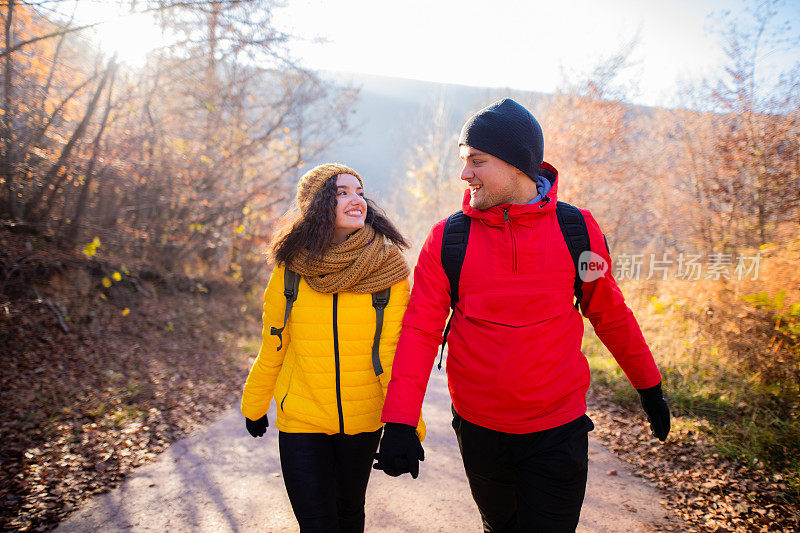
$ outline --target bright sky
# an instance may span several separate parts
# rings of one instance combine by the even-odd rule
[[[146,13],[132,14],[127,9],[121,9],[118,3],[105,0],[61,0],[57,7],[59,13],[67,20],[74,12],[75,24],[86,24],[101,23],[87,31],[102,50],[109,54],[116,53],[119,60],[131,66],[138,67],[144,64],[147,53],[162,45],[167,41],[151,14]]]
[[[631,99],[649,105],[667,105],[673,100],[678,80],[689,80],[718,69],[723,59],[723,53],[717,37],[710,33],[712,22],[708,15],[726,9],[742,9],[742,0],[546,0],[499,0],[491,3],[485,0],[405,0],[398,2],[367,0],[288,0],[288,6],[277,13],[276,23],[296,35],[324,37],[329,42],[322,44],[307,41],[294,46],[295,53],[310,68],[360,72],[460,84],[552,92],[561,84],[563,71],[585,73],[604,58],[612,56],[638,34],[638,46],[633,56],[635,64],[628,72],[629,79],[638,81],[640,96]],[[795,29],[800,28],[800,2],[788,1],[781,14],[793,19]]]
[[[709,16],[725,9],[742,10],[745,0],[546,0],[497,0],[491,8],[487,0],[406,0],[391,2],[376,0],[285,0],[286,7],[276,10],[274,21],[277,28],[299,37],[292,46],[293,55],[307,68],[356,72],[460,84],[552,92],[564,81],[564,73],[582,74],[620,50],[623,44],[638,36],[638,45],[632,57],[634,65],[626,71],[627,80],[637,83],[640,94],[631,96],[632,101],[650,105],[673,105],[679,81],[689,81],[720,70],[724,57],[718,37],[710,32],[715,19]],[[120,15],[112,2],[100,0],[80,0],[76,17],[77,21],[107,20],[95,30],[104,50],[117,52],[121,59],[134,67],[142,64],[146,53],[162,43],[162,35],[149,15]],[[784,3],[779,19],[792,21],[795,30],[800,29],[800,2],[790,0]],[[788,63],[798,62],[799,52],[769,55],[767,59],[786,70]],[[60,6],[67,13],[76,0],[66,0]]]

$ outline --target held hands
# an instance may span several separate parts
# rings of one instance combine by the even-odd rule
[[[653,387],[645,389],[636,389],[640,397],[641,403],[650,424],[653,435],[663,442],[666,439],[670,429],[670,412],[663,395],[661,382]]]
[[[263,436],[265,434],[266,430],[269,425],[267,416],[266,414],[259,419],[255,421],[251,420],[247,418],[245,420],[247,430],[251,436],[255,438]]]
[[[373,469],[382,470],[389,476],[396,477],[409,472],[415,480],[419,473],[419,461],[424,461],[424,451],[418,438],[414,427],[406,424],[387,422],[385,426],[379,449],[375,456],[377,462],[373,465]]]

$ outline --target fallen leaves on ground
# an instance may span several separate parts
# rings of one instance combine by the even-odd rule
[[[205,293],[148,286],[148,298],[131,288],[115,284],[103,299],[86,296],[101,285],[101,275],[87,274],[79,261],[70,265],[61,259],[57,269],[48,264],[31,266],[30,275],[48,280],[37,285],[41,296],[54,302],[71,328],[65,333],[54,311],[26,292],[19,292],[0,307],[0,409],[4,416],[0,424],[0,530],[48,531],[89,497],[117,486],[133,468],[149,462],[173,442],[193,431],[236,401],[248,368],[248,354],[234,342],[256,332],[260,324],[256,315],[243,316],[241,292],[221,283]],[[120,305],[130,310],[122,314]]]
[[[734,462],[710,452],[710,439],[701,430],[681,428],[682,424],[674,424],[666,443],[662,443],[651,435],[645,416],[642,412],[634,413],[612,402],[601,388],[594,387],[589,397],[590,415],[597,425],[594,433],[605,446],[633,467],[634,472],[665,493],[663,502],[674,518],[655,525],[658,531],[741,532],[800,532],[800,509],[783,499],[786,486],[780,476],[769,475],[761,466]]]

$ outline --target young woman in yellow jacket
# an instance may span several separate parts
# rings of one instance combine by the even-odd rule
[[[301,532],[364,531],[365,494],[372,463],[382,430],[380,418],[404,311],[409,301],[409,268],[399,249],[408,246],[402,235],[375,205],[364,197],[362,180],[355,171],[341,164],[324,164],[309,170],[297,185],[297,212],[293,223],[273,240],[271,252],[276,264],[264,296],[262,346],[245,383],[241,406],[249,433],[254,437],[262,436],[268,426],[267,414],[271,399],[275,398],[282,473],[287,492]],[[287,313],[286,285],[292,280],[285,276],[287,268],[300,275],[295,299]],[[384,289],[390,289],[381,325],[372,299],[385,297]],[[425,426],[421,419],[413,439],[424,440]]]

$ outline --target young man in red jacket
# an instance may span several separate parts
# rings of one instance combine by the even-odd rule
[[[463,213],[472,219],[448,341],[447,376],[453,407],[453,423],[471,491],[481,513],[485,531],[574,531],[578,523],[587,480],[588,433],[595,426],[586,414],[585,395],[591,382],[588,364],[580,350],[584,321],[574,305],[576,267],[556,216],[558,172],[543,160],[543,135],[540,125],[529,111],[512,99],[504,99],[474,114],[463,127],[458,144],[463,165],[461,179],[469,184],[463,200]],[[395,477],[409,471],[415,479],[424,453],[414,433],[430,372],[450,309],[450,284],[441,260],[445,220],[433,226],[417,261],[410,303],[404,319],[382,417],[385,427],[375,467]],[[605,273],[582,277],[580,307],[638,392],[654,433],[663,442],[669,430],[669,411],[662,395],[660,374],[637,323],[611,273],[611,261],[601,229],[588,211],[581,210],[588,232],[591,253],[608,267]]]

